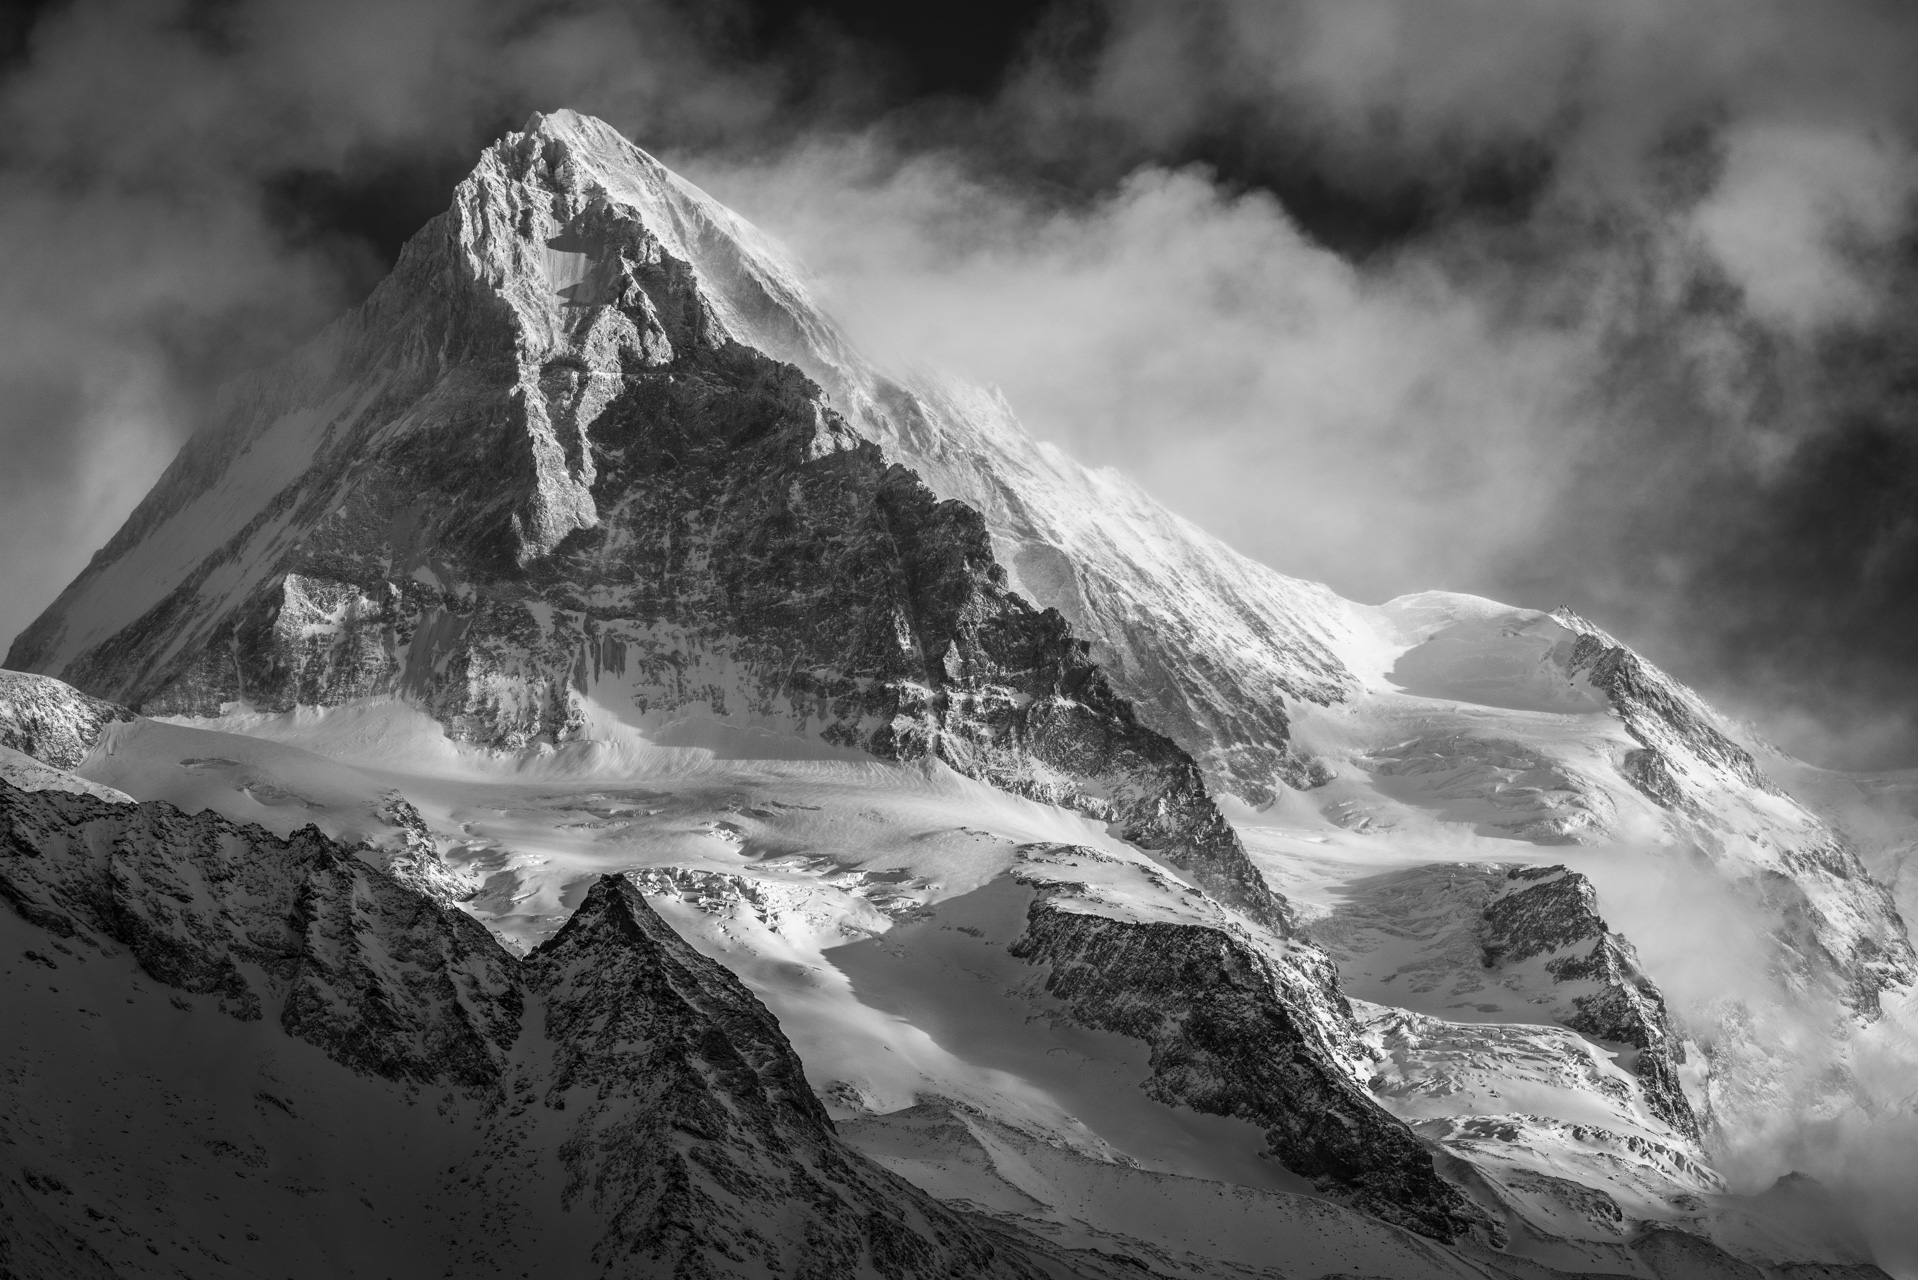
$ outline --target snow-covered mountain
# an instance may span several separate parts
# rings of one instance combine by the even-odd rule
[[[0,880],[32,979],[8,1066],[19,1116],[58,1078],[56,1111],[96,1088],[191,1100],[129,1116],[124,1140],[5,1122],[19,1258],[88,1257],[79,1274],[160,1274],[155,1249],[222,1252],[220,1221],[270,1241],[371,1200],[395,1247],[444,1269],[525,1259],[616,1274],[1099,1274],[1116,1265],[1171,1275],[1872,1275],[1871,1242],[1827,1191],[1775,1163],[1795,1116],[1886,1104],[1857,1062],[1908,1052],[1914,958],[1896,903],[1855,852],[1844,807],[1585,619],[1436,593],[1365,607],[1248,561],[1109,474],[1031,441],[998,396],[947,380],[887,376],[852,351],[774,244],[601,123],[560,111],[497,143],[368,301],[291,359],[241,380],[113,540],[11,650],[0,686],[0,774],[10,827]],[[246,1133],[272,1186],[219,1221],[155,1191],[196,1114]],[[138,1047],[164,1009],[153,983],[198,1006],[172,1041],[235,1046],[233,1070],[189,1087]],[[1737,981],[1703,981],[1692,932],[1713,930]],[[278,1071],[297,1073],[311,1104],[262,1111]],[[406,1154],[375,1193],[358,1169],[396,1143]],[[40,995],[41,969],[63,964],[95,985]],[[370,1263],[341,1244],[312,1273],[355,1274]]]

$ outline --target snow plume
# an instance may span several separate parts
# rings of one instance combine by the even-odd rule
[[[882,361],[962,369],[998,384],[1027,425],[1090,463],[1114,463],[1145,480],[1153,495],[1278,568],[1380,599],[1411,583],[1457,585],[1461,565],[1479,564],[1539,526],[1568,461],[1551,438],[1566,386],[1580,383],[1594,357],[1588,337],[1577,332],[1514,328],[1488,299],[1459,289],[1423,262],[1367,272],[1310,241],[1269,194],[1225,192],[1203,169],[1140,167],[1099,198],[1065,207],[971,176],[949,156],[898,159],[864,139],[739,168],[695,161],[689,171],[720,198],[774,229],[822,279],[831,308]]]
[[[1694,1097],[1709,1068],[1707,1144],[1716,1167],[1738,1193],[1759,1194],[1790,1173],[1808,1175],[1828,1189],[1842,1210],[1818,1229],[1843,1234],[1855,1227],[1880,1264],[1898,1276],[1918,1276],[1918,1236],[1908,1214],[1918,1172],[1913,1153],[1918,1137],[1918,1005],[1908,992],[1889,992],[1880,1018],[1863,1025],[1841,1010],[1821,983],[1781,972],[1779,945],[1768,933],[1776,919],[1748,885],[1737,885],[1695,853],[1647,843],[1565,850],[1565,862],[1592,880],[1607,923],[1633,942],[1648,973],[1655,974],[1678,1030],[1694,1055],[1685,1068]]]

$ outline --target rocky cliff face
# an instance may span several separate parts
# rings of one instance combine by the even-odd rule
[[[1663,994],[1641,966],[1631,942],[1611,929],[1599,913],[1596,893],[1588,878],[1563,866],[1505,867],[1437,864],[1380,876],[1313,928],[1337,962],[1353,995],[1444,1016],[1475,1015],[1533,1024],[1549,1021],[1623,1050],[1619,1063],[1636,1078],[1645,1109],[1681,1140],[1696,1144],[1702,1135],[1677,1071],[1686,1052],[1673,1029]]]
[[[16,671],[0,671],[0,746],[26,754],[56,769],[70,770],[79,764],[109,724],[131,720],[134,714],[120,706],[83,694],[62,681]]]
[[[456,1192],[523,1229],[511,1248],[527,1256],[571,1247],[550,1228],[586,1238],[593,1273],[618,1276],[1039,1276],[1019,1252],[841,1145],[775,1021],[726,969],[692,952],[623,880],[600,880],[559,935],[524,962],[513,958],[477,923],[401,885],[310,830],[286,842],[206,813],[191,818],[163,805],[122,806],[58,792],[25,793],[0,784],[0,898],[46,941],[28,951],[52,975],[65,966],[110,972],[120,955],[178,995],[206,997],[239,1023],[273,1021],[286,1036],[318,1048],[343,1072],[419,1091],[447,1090],[438,1144],[468,1170]],[[56,1245],[92,1234],[72,1195],[45,1193]],[[559,1216],[544,1227],[513,1219],[557,1175]],[[0,1162],[44,1160],[35,1133],[21,1132]],[[287,1224],[234,1222],[254,1240]],[[10,1249],[39,1251],[35,1240],[2,1228]],[[127,1131],[117,1151],[133,1159],[145,1138]],[[80,1190],[94,1198],[111,1179],[104,1168]],[[415,1223],[430,1253],[440,1222]],[[121,1274],[147,1273],[137,1248]],[[310,1157],[295,1169],[311,1178],[323,1164]]]
[[[1686,1056],[1682,1045],[1672,1033],[1663,994],[1644,972],[1629,941],[1612,932],[1597,912],[1597,894],[1586,877],[1562,867],[1527,867],[1506,872],[1506,884],[1483,908],[1482,942],[1485,966],[1508,973],[1535,964],[1550,983],[1537,983],[1549,995],[1552,1016],[1563,1025],[1600,1040],[1632,1046],[1628,1067],[1640,1079],[1651,1111],[1680,1134],[1697,1141],[1701,1132],[1676,1070]]]
[[[1171,737],[1199,761],[1211,783],[1263,804],[1280,785],[1309,786],[1325,775],[1290,745],[1287,699],[1326,704],[1350,696],[1359,682],[1341,647],[1361,630],[1347,603],[1323,586],[1286,577],[1248,559],[1166,510],[1114,471],[1092,472],[1028,435],[998,394],[937,377],[894,378],[865,361],[809,296],[797,266],[754,228],[599,122],[562,112],[542,119],[538,128],[564,138],[581,172],[641,214],[676,258],[692,265],[712,310],[735,338],[801,370],[823,388],[849,428],[919,474],[939,498],[960,500],[984,516],[995,554],[1016,590],[1038,606],[1058,609],[1147,725]]]
[[[1297,964],[1277,965],[1256,944],[1225,929],[1171,922],[1126,920],[1077,908],[1068,895],[1045,892],[1030,907],[1026,930],[1010,947],[1011,955],[1047,968],[1043,989],[1083,1025],[1140,1039],[1152,1048],[1146,1092],[1165,1103],[1250,1121],[1265,1131],[1271,1154],[1285,1166],[1371,1214],[1431,1237],[1452,1240],[1475,1231],[1490,1239],[1494,1227],[1456,1188],[1437,1175],[1430,1151],[1335,1064],[1354,1047],[1349,1008],[1322,1009],[1328,981],[1300,981]],[[1326,1032],[1345,1033],[1336,1044]]]

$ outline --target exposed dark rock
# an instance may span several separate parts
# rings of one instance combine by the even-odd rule
[[[133,713],[125,708],[82,693],[59,680],[18,671],[0,670],[0,746],[12,748],[55,768],[69,771],[80,764],[109,723],[133,720]]]
[[[235,825],[211,811],[189,816],[164,803],[115,804],[64,792],[22,792],[0,782],[0,894],[24,917],[61,936],[91,935],[125,946],[152,978],[189,993],[211,995],[230,1013],[246,1021],[274,1014],[288,1033],[321,1047],[345,1065],[393,1080],[448,1081],[475,1087],[497,1083],[503,1046],[511,1044],[519,1013],[511,959],[482,926],[379,873],[310,826],[283,840],[257,827]]]
[[[1572,1029],[1601,1040],[1633,1046],[1637,1051],[1629,1064],[1643,1086],[1648,1105],[1659,1118],[1695,1141],[1700,1135],[1699,1124],[1685,1096],[1675,1067],[1685,1061],[1683,1045],[1671,1031],[1663,994],[1639,965],[1635,950],[1627,940],[1611,931],[1597,912],[1597,894],[1587,878],[1563,867],[1522,867],[1507,872],[1507,887],[1484,907],[1483,948],[1487,967],[1508,967],[1539,960],[1569,1006],[1556,1011],[1560,1021]]]
[[[543,1002],[545,1034],[556,1047],[546,1093],[548,1106],[564,1100],[575,1137],[563,1148],[566,1202],[586,1204],[611,1222],[593,1257],[603,1264],[638,1258],[647,1274],[695,1274],[720,1234],[741,1271],[796,1266],[800,1274],[952,1276],[1017,1273],[1020,1268],[983,1236],[841,1145],[776,1021],[727,969],[697,954],[666,925],[626,879],[604,876],[560,933],[528,957],[527,983]]]
[[[1684,1231],[1660,1228],[1648,1231],[1633,1244],[1632,1250],[1659,1280],[1765,1280],[1765,1271],[1728,1253],[1709,1240]]]
[[[1605,695],[1628,732],[1656,756],[1662,744],[1675,740],[1694,756],[1751,787],[1775,795],[1783,794],[1759,768],[1750,753],[1722,733],[1696,697],[1630,650],[1570,611],[1561,608],[1552,616],[1577,634],[1568,668],[1571,675],[1582,676]],[[1670,777],[1669,760],[1642,763],[1635,767],[1642,775]],[[1648,789],[1647,794],[1669,808],[1673,802]]]
[[[1265,1129],[1271,1153],[1279,1162],[1372,1214],[1425,1235],[1450,1241],[1471,1232],[1492,1235],[1491,1222],[1435,1169],[1432,1154],[1403,1123],[1388,1114],[1336,1064],[1328,1030],[1350,1022],[1350,1010],[1321,1008],[1330,982],[1300,982],[1249,943],[1217,929],[1160,922],[1132,922],[1060,908],[1042,896],[1030,907],[1026,931],[1010,948],[1014,956],[1049,967],[1044,989],[1085,1026],[1142,1039],[1152,1048],[1147,1092],[1162,1102],[1249,1121]]]

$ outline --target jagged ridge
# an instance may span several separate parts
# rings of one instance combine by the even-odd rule
[[[1570,994],[1567,1007],[1554,1011],[1564,1026],[1602,1040],[1628,1044],[1637,1050],[1629,1067],[1639,1077],[1652,1113],[1695,1142],[1701,1132],[1676,1070],[1685,1059],[1682,1043],[1672,1034],[1663,995],[1641,968],[1630,942],[1610,930],[1597,911],[1597,893],[1587,878],[1563,867],[1522,867],[1506,872],[1507,887],[1483,908],[1485,964],[1491,968],[1515,966],[1544,956],[1543,968],[1555,984],[1590,985],[1593,989]]]
[[[1325,997],[1226,930],[1179,924],[1119,920],[1066,906],[1044,890],[1029,908],[1026,931],[1008,948],[1014,956],[1048,968],[1043,988],[1085,1026],[1138,1038],[1152,1048],[1147,1093],[1169,1104],[1252,1121],[1265,1130],[1271,1151],[1283,1164],[1379,1218],[1448,1241],[1475,1231],[1491,1237],[1492,1225],[1459,1191],[1437,1174],[1431,1154],[1403,1124],[1387,1114],[1334,1061],[1341,1047],[1323,1042],[1317,1022],[1300,1011]],[[1351,1013],[1341,999],[1321,1020],[1350,1026]]]
[[[1739,841],[1738,811],[1748,806],[1738,790],[1774,800],[1797,819],[1796,824],[1772,824],[1778,872],[1767,875],[1757,889],[1779,911],[1784,957],[1818,961],[1818,977],[1839,983],[1843,999],[1865,1018],[1877,1016],[1883,991],[1918,980],[1918,959],[1889,891],[1872,879],[1855,851],[1844,839],[1786,796],[1746,750],[1730,738],[1698,696],[1571,610],[1561,609],[1550,616],[1576,634],[1567,670],[1599,690],[1639,748],[1626,753],[1619,768],[1632,785],[1660,806],[1688,819],[1709,853]]]
[[[124,946],[150,978],[185,992],[210,995],[241,1021],[275,1017],[286,1034],[316,1046],[345,1068],[405,1084],[462,1090],[484,1117],[485,1170],[462,1190],[478,1202],[511,1201],[514,1187],[555,1163],[567,1178],[560,1200],[595,1239],[591,1256],[602,1274],[625,1276],[859,1275],[917,1277],[1036,1276],[1042,1273],[1005,1244],[840,1144],[775,1021],[726,969],[692,951],[623,880],[602,878],[561,933],[522,963],[475,922],[403,886],[310,829],[284,841],[207,813],[190,817],[161,804],[119,805],[59,792],[25,793],[0,782],[0,895],[25,920],[102,958]],[[541,1114],[565,1116],[557,1135]]]

